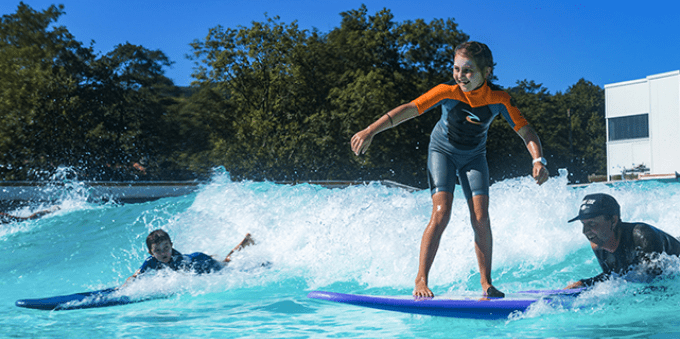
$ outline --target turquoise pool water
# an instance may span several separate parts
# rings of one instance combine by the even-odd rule
[[[218,173],[194,194],[139,204],[88,204],[86,191],[69,189],[58,203],[60,210],[41,219],[0,226],[0,337],[65,338],[125,337],[198,338],[500,338],[597,338],[602,337],[659,338],[680,336],[680,259],[661,257],[667,270],[662,279],[644,283],[633,275],[603,283],[576,301],[578,307],[565,309],[540,305],[504,320],[472,320],[413,315],[362,308],[307,299],[306,294],[313,290],[385,295],[411,294],[416,271],[420,238],[432,208],[428,191],[409,192],[376,184],[331,190],[311,185],[279,185],[271,183],[232,182],[227,173]],[[611,186],[597,184],[584,188],[569,188],[564,174],[539,187],[529,178],[511,179],[492,185],[490,209],[494,239],[494,284],[504,291],[562,288],[570,281],[599,274],[599,267],[578,224],[565,222],[575,214],[582,197],[590,192],[606,192],[615,196],[622,205],[623,220],[648,222],[674,235],[680,235],[680,184],[626,182]],[[197,251],[224,256],[249,231],[258,243],[237,254],[232,265],[217,274],[198,276],[180,272],[163,272],[137,280],[126,292],[133,297],[163,295],[167,297],[124,306],[66,311],[40,311],[15,307],[16,299],[47,297],[121,285],[141,264],[147,255],[144,241],[148,232],[161,227],[170,233],[176,249],[185,253]],[[436,294],[472,293],[480,288],[467,209],[461,193],[457,191],[453,215],[431,273],[431,286]],[[10,212],[25,215],[46,206],[33,206]],[[272,263],[266,269],[259,265],[264,262]]]

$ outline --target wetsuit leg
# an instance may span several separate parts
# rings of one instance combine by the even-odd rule
[[[461,167],[459,177],[462,188],[466,198],[466,200],[470,200],[474,195],[489,195],[489,174],[488,165],[485,154],[483,153],[474,156],[474,157],[468,160],[467,164]]]
[[[438,192],[443,191],[454,193],[453,192],[455,188],[457,172],[457,168],[450,155],[448,155],[440,151],[431,148],[428,157],[428,180],[431,193],[433,195]]]

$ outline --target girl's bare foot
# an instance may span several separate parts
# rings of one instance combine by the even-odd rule
[[[428,288],[427,284],[423,281],[418,281],[413,292],[413,296],[417,298],[430,298],[434,297],[434,293]]]

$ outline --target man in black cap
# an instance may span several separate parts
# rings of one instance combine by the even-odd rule
[[[628,223],[620,221],[620,206],[612,196],[600,193],[585,196],[579,210],[579,215],[568,222],[579,220],[583,223],[583,233],[588,239],[603,272],[595,277],[580,280],[571,284],[566,288],[574,288],[592,285],[597,282],[607,280],[612,273],[624,274],[636,265],[643,263],[650,263],[650,260],[662,253],[670,255],[680,255],[680,242],[674,237],[654,227],[644,223]],[[661,273],[660,269],[651,265],[648,269],[648,274],[657,275]]]

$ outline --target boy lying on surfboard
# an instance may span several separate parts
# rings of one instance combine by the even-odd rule
[[[249,232],[240,243],[228,254],[224,260],[219,261],[210,256],[200,252],[185,255],[174,249],[172,242],[168,233],[160,229],[150,232],[146,239],[148,250],[151,255],[144,262],[140,268],[132,276],[128,278],[123,286],[147,271],[168,268],[175,270],[183,270],[192,271],[198,274],[209,273],[218,271],[227,265],[231,260],[231,255],[235,252],[255,243]]]

